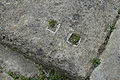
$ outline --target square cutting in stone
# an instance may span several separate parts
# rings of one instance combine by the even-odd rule
[[[48,32],[49,30],[50,32],[55,34],[59,29],[60,28],[60,24],[57,24],[59,23],[55,20],[51,20],[47,22],[49,22],[49,24],[47,28]]]
[[[67,42],[75,47],[77,47],[79,44],[81,40],[80,34],[74,33],[70,33],[72,34],[69,34],[67,38]]]

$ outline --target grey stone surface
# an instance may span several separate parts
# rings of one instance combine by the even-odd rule
[[[105,50],[100,58],[101,59],[101,63],[93,72],[91,76],[91,80],[120,80],[120,18],[116,25],[116,28],[111,35],[110,39],[106,48],[106,50]]]
[[[0,73],[0,80],[15,80],[7,74],[5,73]]]
[[[112,24],[114,18],[117,14],[117,11],[120,6],[120,1],[118,0],[0,0],[0,37],[1,41],[5,43],[10,45],[18,50],[22,51],[26,56],[30,57],[38,63],[66,71],[71,75],[73,76],[86,77],[88,72],[91,65],[90,60],[97,56],[97,52],[101,44],[103,43],[107,33],[108,32],[109,24]],[[79,33],[81,36],[81,42],[78,47],[74,47],[68,44],[66,41],[67,36],[72,32]],[[59,30],[55,33],[51,33],[47,28],[49,26],[48,22],[51,18],[57,20],[58,24],[60,24],[60,26]]]
[[[39,69],[40,69],[39,65],[36,64],[28,59],[27,59],[22,55],[21,55],[18,53],[9,49],[10,48],[5,47],[1,45],[0,46],[0,67],[1,65],[3,69],[4,70],[2,71],[7,73],[10,69],[10,71],[18,73],[23,75],[27,77],[31,77],[35,75],[39,74]],[[1,80],[1,76],[0,75],[0,80]]]

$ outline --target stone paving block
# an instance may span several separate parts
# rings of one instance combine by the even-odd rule
[[[116,15],[117,15],[117,11],[120,6],[120,1],[118,0],[0,0],[0,40],[4,43],[8,45],[17,50],[21,51],[25,55],[31,58],[38,63],[47,66],[61,70],[70,75],[78,77],[86,77],[88,73],[91,66],[90,60],[96,57],[100,46],[104,41],[109,30],[109,26],[113,21]],[[76,33],[81,35],[81,41],[79,45],[80,46],[74,47],[67,43],[67,36],[71,33]],[[46,29],[49,25],[48,21],[52,19],[56,20],[59,25],[57,26],[60,26],[56,33],[53,33]]]
[[[112,33],[107,46],[106,45],[106,50],[105,50],[100,58],[101,59],[101,63],[93,72],[90,78],[92,78],[89,80],[120,80],[120,19],[119,19],[115,27],[117,28],[112,32]]]
[[[0,67],[2,67],[2,72],[4,72],[8,73],[10,71],[21,74],[27,77],[33,77],[34,75],[38,75],[40,73],[40,69],[41,67],[33,62],[34,61],[29,61],[31,60],[27,59],[22,55],[14,51],[13,51],[10,49],[1,45],[0,46]],[[1,79],[1,75],[0,77]]]

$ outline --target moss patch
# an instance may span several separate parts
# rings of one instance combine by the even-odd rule
[[[3,68],[2,67],[1,65],[0,67],[0,73],[1,73]]]
[[[52,28],[54,28],[57,23],[57,21],[52,19],[50,20],[49,21],[49,26]]]
[[[120,14],[120,8],[118,11],[118,14]]]
[[[11,71],[9,71],[8,74],[15,80],[19,78],[19,76],[18,75]]]
[[[80,35],[75,33],[73,33],[70,38],[69,41],[74,45],[78,45],[78,43],[80,39]]]
[[[116,27],[112,25],[110,25],[110,32],[113,32],[114,29],[116,29]]]
[[[91,62],[96,68],[101,62],[99,61],[101,60],[97,58],[93,58],[91,61]]]
[[[11,71],[8,72],[9,75],[15,80],[66,80],[66,77],[62,75],[58,75],[55,70],[50,70],[52,71],[46,74],[47,73],[45,73],[43,68],[41,68],[40,73],[39,75],[35,75],[34,77],[26,77],[20,74],[17,74]],[[48,76],[48,74],[49,74],[49,75]]]

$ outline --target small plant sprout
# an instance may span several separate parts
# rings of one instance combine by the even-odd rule
[[[96,67],[101,63],[99,58],[93,58],[91,61],[92,64]]]
[[[2,72],[2,68],[3,69],[1,65],[0,67],[0,72]]]
[[[66,77],[62,75],[58,75],[55,70],[52,70],[49,75],[49,80],[66,80]]]
[[[21,75],[20,76],[21,80],[27,80],[27,78],[25,76]]]
[[[49,21],[49,26],[52,28],[54,28],[57,23],[57,21],[52,19],[50,20]]]
[[[10,71],[10,69],[8,73],[12,78],[13,76],[14,80],[18,79],[20,77],[18,75],[13,72]]]
[[[118,11],[118,14],[120,14],[120,8]]]
[[[48,25],[46,29],[47,30],[52,33],[55,34],[56,34],[56,33],[59,29],[61,25],[59,22],[53,19],[51,19],[48,21]]]
[[[66,77],[62,75],[57,74],[55,70],[51,70],[47,75],[43,68],[40,69],[40,74],[39,75],[35,75],[32,77],[25,77],[25,76],[21,74],[17,74],[9,70],[8,73],[9,77],[10,76],[15,80],[66,80]]]
[[[40,75],[38,79],[39,80],[44,80],[46,77],[45,73],[42,67],[40,71]]]
[[[110,32],[113,32],[114,29],[116,29],[116,27],[112,25],[110,25]]]
[[[76,33],[72,33],[71,38],[70,36],[69,40],[72,44],[73,45],[78,45],[78,43],[80,39],[80,35]]]

